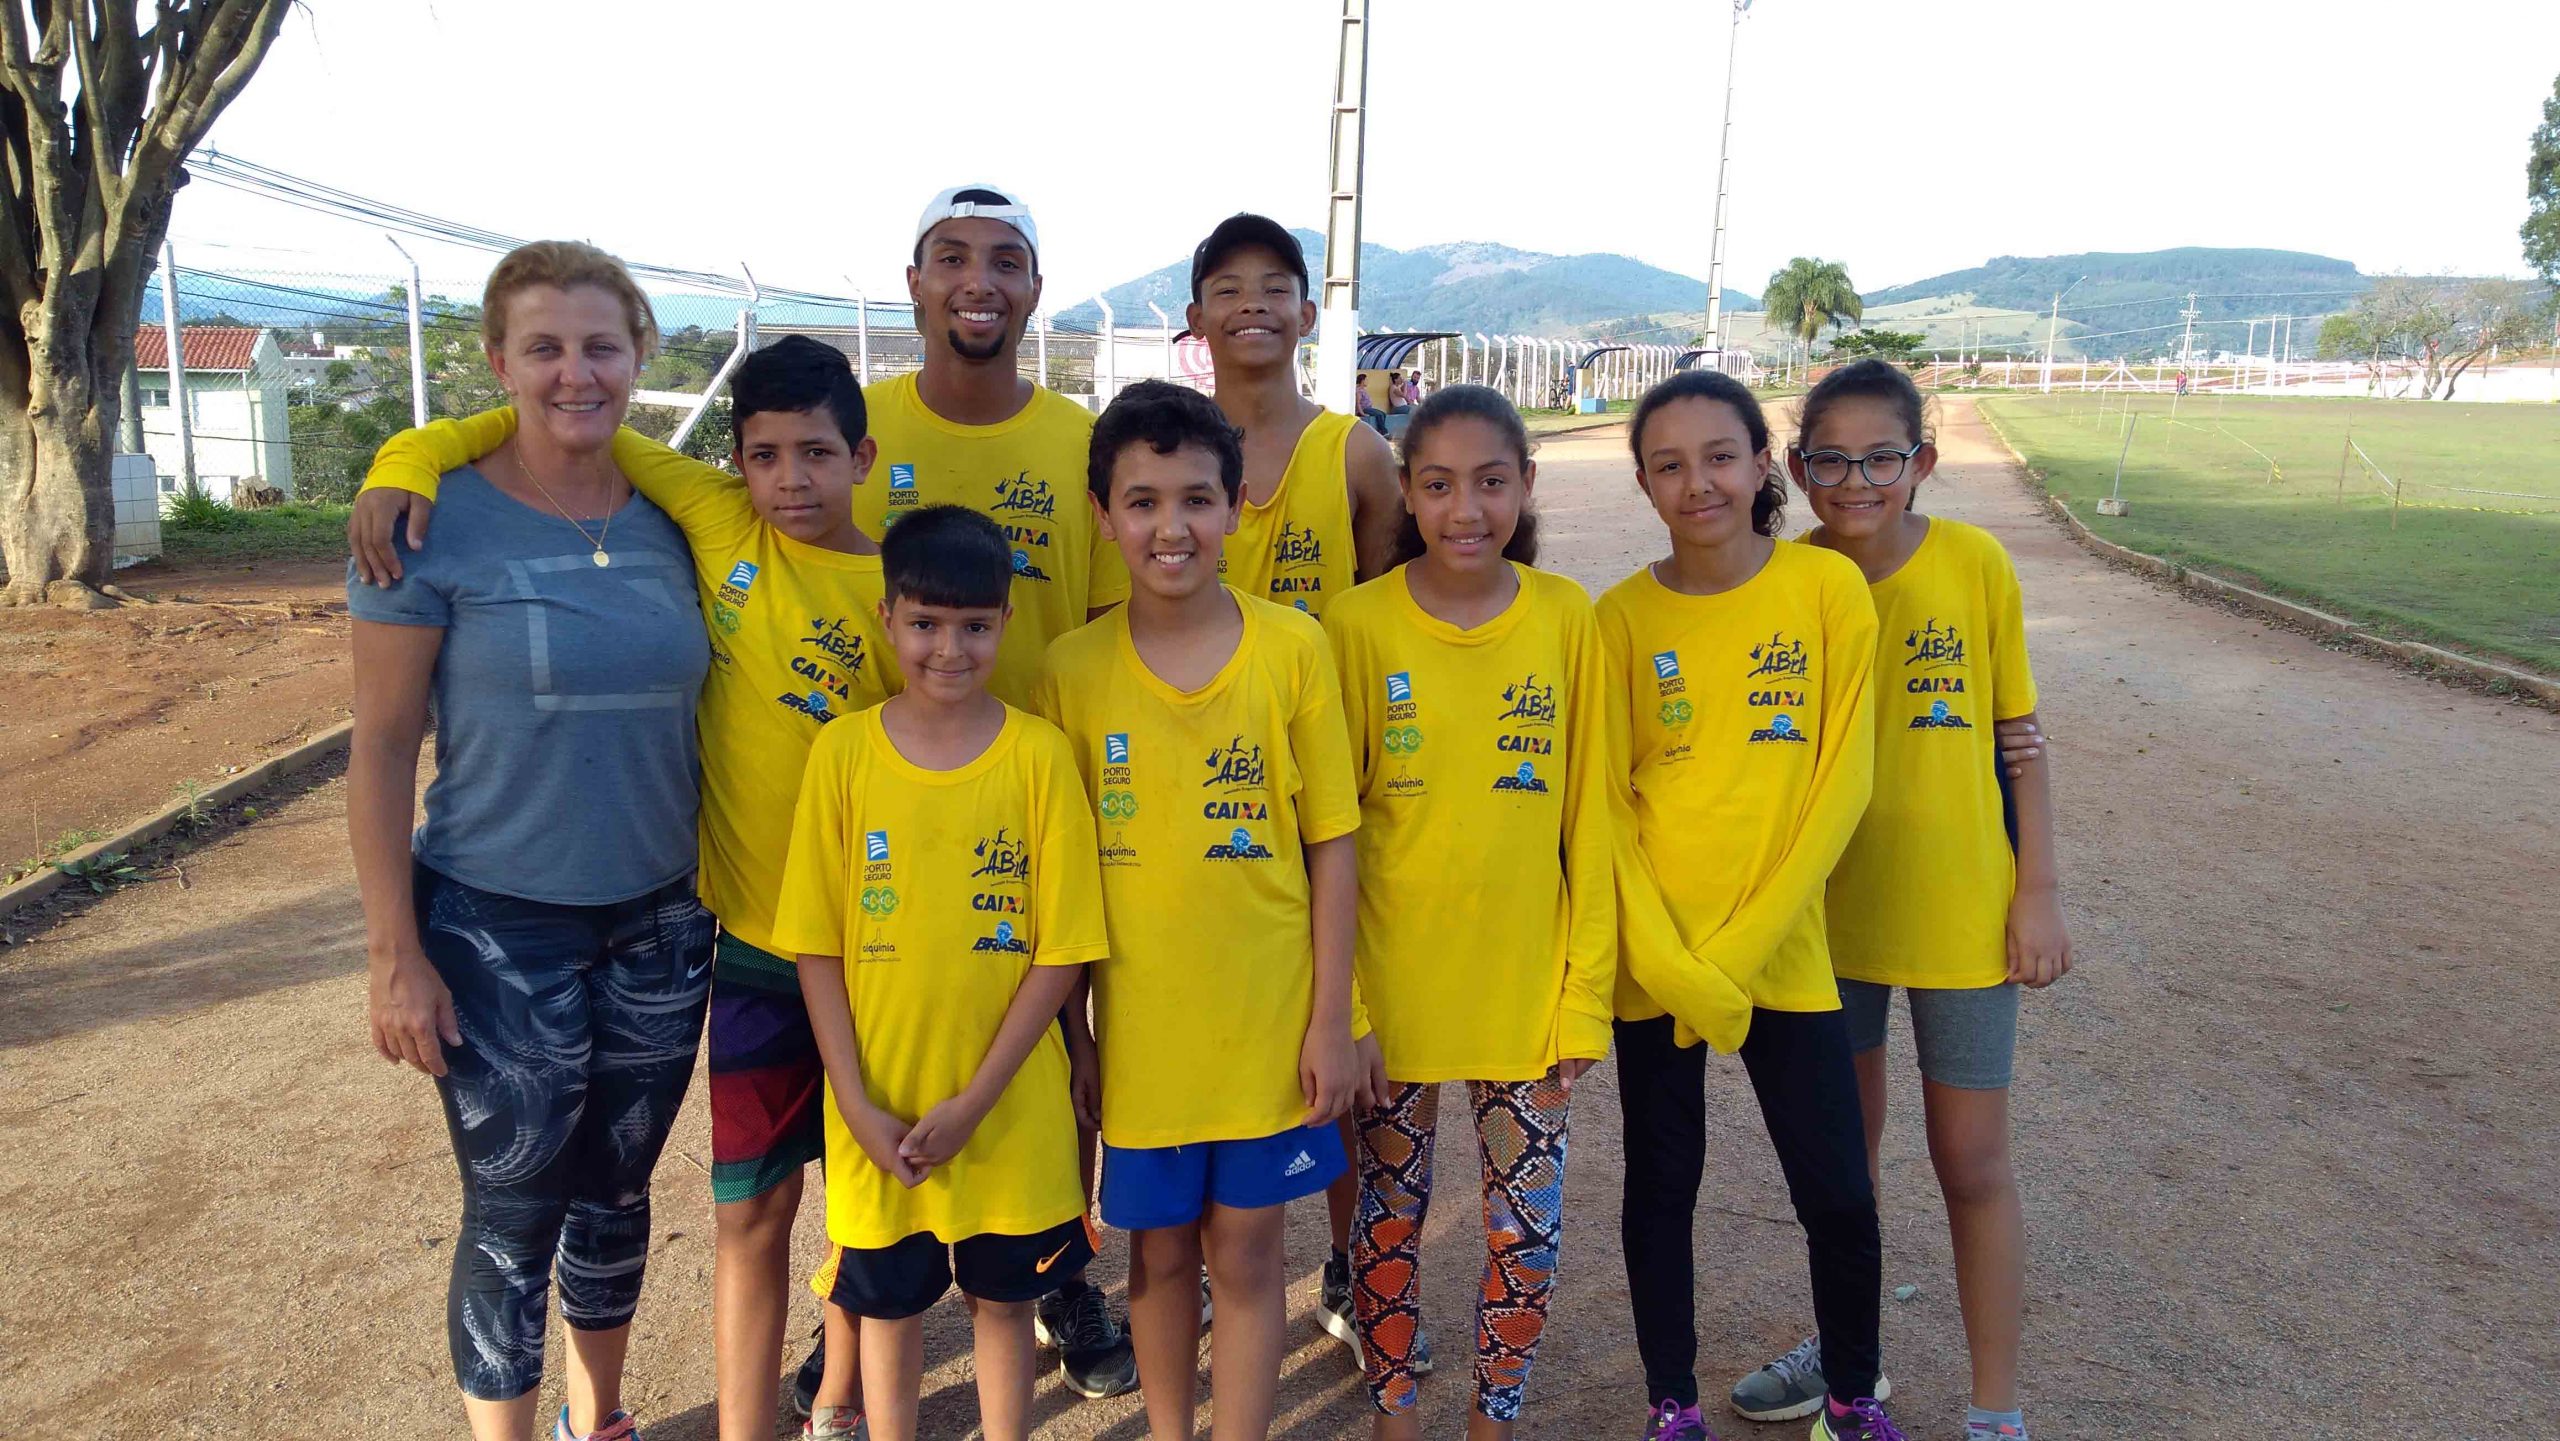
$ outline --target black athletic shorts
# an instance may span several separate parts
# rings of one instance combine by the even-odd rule
[[[979,1234],[948,1245],[929,1232],[918,1232],[886,1247],[872,1249],[842,1248],[830,1299],[852,1315],[897,1321],[924,1313],[956,1282],[965,1294],[986,1301],[1009,1303],[1033,1301],[1058,1289],[1067,1279],[1079,1275],[1094,1255],[1093,1239],[1083,1216],[1032,1235]]]

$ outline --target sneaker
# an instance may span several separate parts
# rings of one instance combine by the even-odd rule
[[[1068,1388],[1091,1400],[1126,1394],[1137,1386],[1137,1366],[1123,1323],[1113,1315],[1100,1289],[1086,1285],[1071,1300],[1059,1292],[1042,1297],[1035,1308],[1035,1334],[1038,1341],[1061,1351],[1060,1372]]]
[[[1351,1350],[1355,1365],[1366,1365],[1352,1308],[1351,1287],[1347,1261],[1338,1265],[1329,1259],[1323,1266],[1317,1319],[1322,1329],[1342,1342]],[[1410,1367],[1416,1378],[1430,1376],[1436,1365],[1425,1332],[1417,1329]]]
[[[817,1407],[805,1424],[801,1434],[805,1441],[867,1441],[867,1429],[859,1406]]]
[[[581,1435],[571,1429],[568,1409],[565,1404],[559,1413],[555,1427],[555,1441],[638,1441],[639,1435],[634,1418],[627,1411],[615,1410],[593,1431]]]
[[[1641,1434],[1641,1441],[1718,1441],[1697,1406],[1681,1406],[1666,1398],[1649,1414],[1645,1428]]]
[[[1348,1262],[1328,1259],[1322,1267],[1317,1319],[1321,1328],[1347,1346],[1351,1352],[1356,1366],[1365,1364],[1354,1315]]]
[[[2023,1426],[2004,1422],[1980,1422],[1967,1420],[1966,1441],[2030,1441],[2029,1434]]]
[[[1815,1426],[1810,1433],[1811,1441],[1908,1441],[1876,1398],[1862,1398],[1852,1403],[1846,1413],[1834,1413],[1827,1404],[1821,1408]]]
[[[1793,1420],[1812,1415],[1822,1404],[1827,1394],[1821,1363],[1818,1336],[1808,1336],[1790,1351],[1742,1379],[1732,1389],[1729,1402],[1736,1413],[1749,1420],[1767,1422]],[[1875,1399],[1891,1399],[1891,1382],[1879,1373],[1875,1383]]]
[[[825,1328],[822,1322],[816,1330],[812,1349],[793,1375],[790,1394],[791,1416],[805,1420],[812,1415],[817,1393],[823,1379],[825,1364]]]

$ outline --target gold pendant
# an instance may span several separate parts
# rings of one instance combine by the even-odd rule
[[[594,551],[592,563],[599,568],[604,568],[610,565],[611,559],[607,551],[600,548]]]

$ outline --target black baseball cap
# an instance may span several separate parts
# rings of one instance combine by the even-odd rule
[[[1258,214],[1238,213],[1223,221],[1195,247],[1191,273],[1191,291],[1194,302],[1199,301],[1205,279],[1233,252],[1247,248],[1263,248],[1276,255],[1300,282],[1302,299],[1309,294],[1309,275],[1301,245],[1289,230],[1270,218]]]

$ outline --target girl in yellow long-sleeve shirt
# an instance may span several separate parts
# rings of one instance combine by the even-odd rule
[[[1359,1114],[1360,1195],[1353,1230],[1352,1293],[1378,1438],[1419,1437],[1413,1343],[1419,1332],[1418,1240],[1430,1197],[1440,1082],[1465,1081],[1483,1149],[1487,1251],[1478,1316],[1471,1437],[1507,1437],[1520,1407],[1552,1292],[1561,1231],[1568,1095],[1574,1079],[1608,1051],[1615,928],[1611,851],[1620,828],[1608,772],[1603,661],[1591,601],[1574,581],[1532,569],[1535,520],[1525,512],[1535,474],[1519,415],[1493,390],[1467,385],[1443,390],[1416,413],[1405,437],[1401,482],[1407,511],[1395,569],[1336,598],[1323,617],[1336,649],[1362,800],[1357,976],[1389,1078],[1384,1102]]]
[[[1761,1420],[1821,1412],[1815,1438],[1899,1438],[1878,1402],[1879,1237],[1849,1043],[1824,937],[1823,887],[1869,800],[1874,744],[1870,689],[1877,622],[1862,574],[1841,555],[1773,539],[1785,493],[1772,468],[1767,424],[1748,389],[1721,373],[1685,372],[1649,391],[1630,418],[1637,482],[1669,531],[1670,553],[1609,590],[1596,607],[1610,676],[1613,771],[1630,788],[1636,849],[1620,869],[1622,964],[1614,1002],[1627,1151],[1622,1236],[1654,1438],[1691,1440],[1709,1435],[1696,1404],[1692,1221],[1705,1155],[1703,1039],[1718,1051],[1740,1050],[1806,1237],[1827,1388]]]

